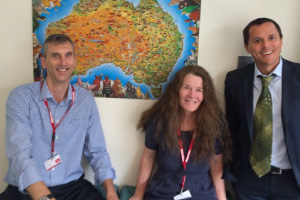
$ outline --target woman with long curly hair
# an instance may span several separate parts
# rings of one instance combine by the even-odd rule
[[[149,109],[142,114],[137,126],[146,132],[145,140],[145,144],[140,163],[140,167],[135,194],[130,200],[148,199],[163,200],[172,199],[176,196],[177,200],[185,198],[199,200],[205,199],[210,200],[222,200],[226,199],[225,186],[224,181],[221,177],[223,172],[223,163],[229,161],[231,153],[231,142],[225,117],[219,105],[216,93],[211,77],[205,69],[199,66],[186,66],[178,72],[168,86],[165,92],[159,100]],[[155,161],[157,161],[158,168],[148,185]]]

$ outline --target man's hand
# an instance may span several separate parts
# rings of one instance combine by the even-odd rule
[[[116,193],[115,191],[114,194],[108,195],[107,196],[107,200],[119,200],[119,198]]]
[[[45,184],[45,183],[41,181],[42,182],[37,182],[27,187],[26,190],[33,200],[39,200],[41,197],[51,194],[51,192]],[[55,198],[50,199],[53,200],[55,200]]]

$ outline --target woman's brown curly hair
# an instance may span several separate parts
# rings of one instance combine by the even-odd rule
[[[199,107],[195,112],[196,120],[195,131],[196,135],[192,155],[195,161],[207,158],[215,154],[215,146],[217,139],[223,150],[223,157],[225,162],[229,161],[231,156],[231,142],[226,118],[218,103],[217,97],[213,82],[209,74],[203,67],[197,66],[186,66],[177,72],[173,80],[170,82],[161,98],[149,109],[143,112],[137,126],[145,131],[150,118],[154,118],[156,125],[156,130],[155,137],[157,141],[160,142],[172,152],[178,152],[178,141],[176,131],[180,123],[184,111],[180,105],[179,100],[179,91],[184,79],[187,74],[192,74],[201,77],[203,80],[203,93],[204,97],[202,102]],[[162,133],[162,140],[158,141],[158,135]]]

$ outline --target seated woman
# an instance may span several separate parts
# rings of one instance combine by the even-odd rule
[[[143,113],[138,123],[137,127],[146,131],[145,142],[145,146],[141,158],[136,190],[134,196],[129,200],[137,200],[144,199],[159,200],[176,199],[213,200],[226,200],[225,185],[224,181],[221,177],[223,172],[223,164],[230,159],[231,150],[231,143],[225,116],[219,106],[214,87],[211,77],[204,68],[197,66],[186,66],[177,73],[158,102],[157,102],[148,110]],[[153,166],[157,159],[158,168],[148,185]]]

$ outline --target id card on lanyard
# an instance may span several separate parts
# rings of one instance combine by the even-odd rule
[[[186,164],[188,163],[190,156],[194,143],[195,133],[194,133],[191,141],[189,147],[186,157],[185,157],[184,153],[182,140],[181,133],[179,129],[177,129],[177,134],[179,138],[178,140],[179,142],[180,152],[182,163],[184,170],[183,176],[182,179],[182,183],[181,190],[180,194],[173,197],[174,200],[178,200],[185,199],[192,197],[192,196],[189,190],[187,190],[184,192],[183,192],[186,179],[186,173],[185,175],[186,169]]]
[[[59,121],[56,126],[49,106],[47,99],[43,99],[44,103],[48,110],[50,121],[52,127],[52,131],[51,148],[51,158],[44,163],[45,167],[47,171],[53,168],[62,162],[61,161],[60,155],[55,155],[54,146],[55,148],[55,136],[56,132],[55,132],[57,128],[61,123],[64,119],[73,105],[75,98],[75,90],[73,86],[74,85],[71,85],[72,89],[72,101],[69,107],[66,111],[64,115],[60,121]],[[42,81],[41,84],[41,91],[43,86],[44,81]]]

